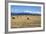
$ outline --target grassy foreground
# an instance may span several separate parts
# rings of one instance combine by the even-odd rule
[[[41,16],[37,16],[36,14],[36,16],[30,15],[21,15],[17,16],[11,16],[11,28],[26,28],[30,27],[28,28],[35,27],[40,27],[41,25]]]

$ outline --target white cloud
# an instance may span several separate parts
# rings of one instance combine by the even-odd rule
[[[41,12],[39,11],[30,11],[26,10],[25,12],[24,10],[24,13],[28,13],[37,14],[41,14]]]

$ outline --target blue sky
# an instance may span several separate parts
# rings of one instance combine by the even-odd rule
[[[41,12],[41,7],[39,6],[23,6],[15,5],[11,5],[11,12],[14,13],[35,13],[40,14]]]

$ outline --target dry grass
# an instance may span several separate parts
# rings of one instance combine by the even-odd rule
[[[11,16],[11,27],[14,28],[21,28],[32,27],[40,27],[41,25],[40,26],[41,22],[41,16],[38,16],[26,15],[27,16],[23,15],[24,16],[20,15],[18,16]]]

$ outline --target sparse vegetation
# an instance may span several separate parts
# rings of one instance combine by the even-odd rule
[[[11,16],[11,27],[14,28],[23,28],[34,27],[40,27],[41,25],[41,16],[37,16],[36,14],[36,16],[30,15],[18,15],[20,16]],[[14,19],[12,19],[12,17],[16,18]]]

